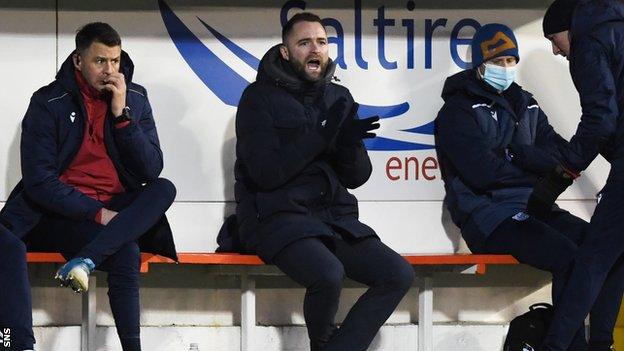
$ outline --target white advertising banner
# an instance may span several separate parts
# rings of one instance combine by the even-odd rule
[[[172,211],[178,245],[181,251],[203,251],[215,248],[214,237],[222,219],[233,208],[223,204],[233,201],[233,168],[235,153],[234,119],[238,102],[244,88],[255,79],[259,61],[268,48],[280,41],[281,25],[294,13],[305,10],[319,14],[327,27],[331,56],[338,64],[336,75],[361,105],[360,116],[379,114],[382,119],[378,137],[366,142],[375,169],[369,182],[354,192],[360,198],[364,221],[369,220],[382,237],[407,251],[454,251],[458,238],[450,238],[448,219],[442,219],[443,185],[434,146],[433,122],[443,102],[440,95],[445,78],[470,66],[470,40],[478,26],[495,22],[506,24],[513,28],[519,42],[520,56],[518,82],[533,93],[557,130],[567,139],[573,134],[580,116],[579,102],[563,58],[552,56],[549,43],[541,35],[541,21],[544,9],[421,9],[413,2],[352,1],[332,2],[294,0],[277,2],[243,1],[221,2],[217,5],[199,2],[166,0],[116,2],[94,6],[82,2],[58,0],[58,29],[38,30],[26,35],[38,39],[26,41],[28,48],[19,48],[27,58],[38,48],[37,60],[61,63],[73,49],[75,30],[82,24],[93,21],[106,21],[122,35],[123,47],[136,63],[134,81],[147,87],[165,156],[164,176],[172,180],[178,188],[177,202]],[[5,145],[4,140],[14,140],[30,94],[54,75],[49,69],[30,74],[25,65],[19,74],[19,94],[9,100],[1,93],[3,107],[10,105],[9,113],[3,120],[3,149],[0,165],[7,165],[7,159],[18,159],[16,146]],[[600,188],[609,169],[601,159],[562,197],[569,200],[591,200]],[[0,182],[0,190],[5,198],[20,175],[9,170],[6,182]],[[410,234],[411,244],[400,244],[401,233],[417,227],[425,229],[427,233]],[[4,44],[17,34],[2,30],[0,40]],[[57,43],[58,58],[47,46],[55,47],[55,30],[58,30]],[[0,19],[10,16],[3,10]]]
[[[0,118],[0,200],[4,201],[21,176],[19,147],[20,135],[20,123],[29,103],[30,97],[34,91],[40,87],[49,83],[56,73],[56,25],[54,7],[54,0],[40,1],[38,6],[33,9],[13,8],[4,8],[0,4],[0,45],[3,49],[0,58],[2,68],[0,70],[3,82],[0,86],[0,110],[2,114]]]

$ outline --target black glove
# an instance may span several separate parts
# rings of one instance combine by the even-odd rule
[[[351,145],[359,143],[363,138],[373,138],[377,135],[371,131],[378,129],[380,127],[379,120],[379,116],[375,116],[363,119],[357,118],[357,111],[360,104],[354,103],[350,112],[340,129],[338,136],[337,143],[341,145]]]
[[[546,219],[549,215],[556,199],[572,184],[574,177],[568,172],[564,170],[562,166],[558,165],[548,173],[548,174],[537,181],[529,198],[527,206],[527,213],[539,219]]]

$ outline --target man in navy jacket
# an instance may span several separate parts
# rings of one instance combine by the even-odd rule
[[[487,24],[476,32],[472,42],[472,56],[474,68],[457,73],[446,80],[442,94],[445,102],[436,119],[436,144],[446,191],[445,204],[471,250],[475,253],[511,254],[521,262],[552,273],[552,300],[555,307],[559,306],[560,297],[572,261],[585,236],[588,225],[585,221],[553,205],[538,217],[524,213],[534,184],[557,165],[554,156],[568,143],[552,129],[545,114],[531,94],[514,82],[516,65],[520,58],[515,37],[510,28],[501,24]],[[603,333],[619,304],[611,299],[603,299],[595,307],[595,323],[592,323],[591,340],[595,341]],[[587,349],[581,320],[571,333],[576,335],[568,350],[583,351]],[[540,345],[527,345],[535,348]]]
[[[326,32],[319,17],[308,12],[294,15],[283,28],[282,43],[271,48],[262,59],[256,81],[248,86],[242,96],[236,116],[237,156],[235,171],[238,228],[241,242],[248,251],[257,253],[267,262],[273,263],[296,282],[306,287],[304,314],[312,351],[365,351],[379,329],[394,310],[411,285],[414,273],[410,265],[399,255],[380,241],[373,229],[359,221],[357,199],[347,191],[365,184],[373,168],[361,138],[374,137],[377,117],[359,120],[356,115],[357,107],[347,89],[332,82],[335,65],[329,58]],[[352,308],[338,330],[334,326],[334,320],[345,275],[370,287]]]
[[[12,328],[13,350],[33,349],[31,305],[25,258],[26,248],[38,251],[60,251],[69,261],[57,271],[56,279],[77,291],[88,290],[88,275],[95,269],[108,272],[108,280],[110,305],[124,351],[140,351],[139,286],[140,249],[177,259],[171,231],[164,214],[174,200],[176,189],[167,179],[158,178],[163,166],[163,157],[145,88],[132,82],[133,64],[128,55],[122,51],[120,35],[106,23],[85,24],[76,34],[76,49],[61,66],[55,81],[34,93],[22,124],[21,147],[22,180],[11,193],[5,206],[0,213],[0,276],[9,277],[16,289],[0,289],[0,326]]]
[[[570,74],[579,93],[582,110],[582,115],[575,134],[571,139],[568,147],[562,148],[558,160],[566,173],[576,175],[585,170],[599,153],[612,165],[606,184],[600,193],[598,204],[592,217],[586,239],[580,247],[545,341],[541,350],[566,350],[573,335],[575,326],[583,321],[592,308],[589,322],[594,323],[595,315],[592,307],[604,299],[613,300],[616,305],[621,302],[624,280],[619,277],[623,268],[624,238],[622,231],[624,208],[624,57],[624,3],[617,0],[555,0],[544,15],[543,28],[545,37],[552,42],[553,54],[565,56],[569,61]],[[535,186],[528,211],[538,212],[542,208],[549,207],[569,183],[553,172]],[[608,313],[609,317],[603,327],[604,332],[596,338],[597,343],[590,345],[590,350],[609,350],[613,341],[612,336],[617,310]]]

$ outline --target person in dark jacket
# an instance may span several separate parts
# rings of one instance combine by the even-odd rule
[[[612,334],[624,286],[620,273],[624,268],[624,237],[621,233],[624,215],[624,115],[624,3],[617,0],[557,0],[552,3],[544,16],[543,27],[545,37],[551,41],[554,54],[568,58],[571,77],[579,93],[582,113],[576,132],[570,141],[569,146],[561,149],[558,161],[563,172],[552,172],[535,186],[528,209],[536,213],[551,205],[570,183],[564,175],[578,176],[600,154],[612,165],[606,184],[600,193],[599,200],[591,220],[586,240],[580,246],[567,282],[541,350],[566,350],[572,337],[574,326],[584,320],[589,312],[592,325],[595,318],[595,306],[605,299],[613,299],[614,311],[606,311],[605,324],[594,345],[590,343],[590,350],[610,350],[613,342]]]
[[[304,313],[312,350],[366,350],[379,329],[390,315],[412,284],[414,273],[410,265],[398,254],[383,244],[372,229],[359,221],[357,199],[346,190],[357,188],[367,181],[373,169],[361,138],[375,137],[371,131],[378,127],[377,118],[357,119],[357,106],[347,89],[332,82],[335,66],[328,56],[328,43],[326,33],[319,17],[308,12],[294,15],[283,28],[282,43],[271,48],[261,60],[257,80],[245,89],[238,107],[236,122],[237,137],[235,175],[236,212],[240,239],[246,250],[257,253],[265,262],[272,263],[305,288]],[[339,329],[333,326],[343,279],[345,275],[370,287],[352,308]]]
[[[521,262],[552,273],[552,298],[554,306],[558,306],[567,275],[578,248],[585,238],[588,225],[585,221],[555,206],[539,217],[526,214],[527,203],[535,183],[557,165],[555,154],[568,143],[550,126],[546,115],[531,94],[514,82],[516,66],[520,58],[516,39],[511,29],[503,24],[488,24],[478,29],[472,41],[473,68],[457,73],[446,80],[442,94],[445,102],[436,119],[436,144],[446,191],[445,204],[469,247],[474,253],[511,254]],[[592,324],[591,334],[592,341],[599,335],[607,312],[617,306],[607,299],[596,306],[596,322]],[[587,350],[584,334],[583,321],[579,321],[573,330],[576,337],[568,350]],[[529,345],[535,348],[540,345]]]
[[[58,270],[56,279],[78,292],[88,290],[88,275],[95,269],[108,272],[108,280],[110,305],[124,351],[140,351],[139,288],[140,249],[177,259],[171,231],[164,214],[175,198],[176,189],[170,181],[158,177],[163,167],[163,157],[145,88],[132,82],[133,64],[128,55],[122,51],[120,35],[108,24],[98,22],[84,25],[76,34],[76,49],[61,66],[55,81],[34,93],[22,123],[21,148],[22,180],[12,192],[0,215],[0,276],[11,278],[16,289],[0,289],[0,326],[12,328],[13,350],[33,349],[31,305],[26,266],[26,248],[38,251],[60,251],[69,261]]]

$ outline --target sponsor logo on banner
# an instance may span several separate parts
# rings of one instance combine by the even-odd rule
[[[163,22],[170,37],[181,56],[199,79],[226,105],[236,107],[244,90],[250,82],[234,70],[231,65],[221,59],[214,51],[201,41],[164,0],[159,0],[158,4]],[[406,101],[398,101],[391,105],[377,105],[368,100],[366,103],[360,103],[359,116],[363,118],[378,115],[382,120],[399,119],[412,127],[393,130],[398,133],[378,133],[377,138],[364,140],[368,151],[410,152],[435,149],[434,140],[434,116],[423,117]],[[385,7],[381,6],[377,10],[377,16],[370,24],[377,28],[377,58],[381,67],[386,71],[398,70],[398,62],[387,59],[385,51],[385,27],[401,26],[406,32],[406,62],[401,69],[413,70],[417,68],[414,50],[415,29],[423,27],[412,18],[397,19],[387,17]],[[385,166],[385,178],[390,181],[414,179],[430,180],[439,179],[430,170],[438,170],[438,162],[434,155],[421,160],[415,156],[388,157]],[[201,15],[194,18],[201,26],[215,38],[217,43],[236,56],[241,62],[257,71],[261,60],[208,23]],[[476,30],[482,25],[473,18],[459,19],[450,31],[450,55],[454,64],[461,69],[469,68],[472,64],[459,57],[459,47],[468,47],[471,39],[460,36],[460,32],[466,28]],[[337,56],[333,58],[339,68],[348,71],[349,67],[345,59],[345,28],[338,19],[327,17],[322,19],[326,28],[332,28],[335,35],[328,36],[329,44],[336,46]],[[419,68],[424,68],[425,72],[430,72],[433,65],[433,36],[436,29],[441,30],[447,26],[448,19],[444,18],[424,19],[424,58]],[[353,8],[355,22],[353,30],[354,40],[355,69],[368,70],[369,63],[363,57],[362,29],[363,25],[361,0],[355,0]],[[300,0],[291,0],[284,3],[276,20],[276,27],[281,27],[295,11],[306,10],[307,2]],[[407,11],[414,11],[414,2],[408,0]],[[417,142],[409,135],[420,135]],[[392,138],[384,134],[393,134]]]

